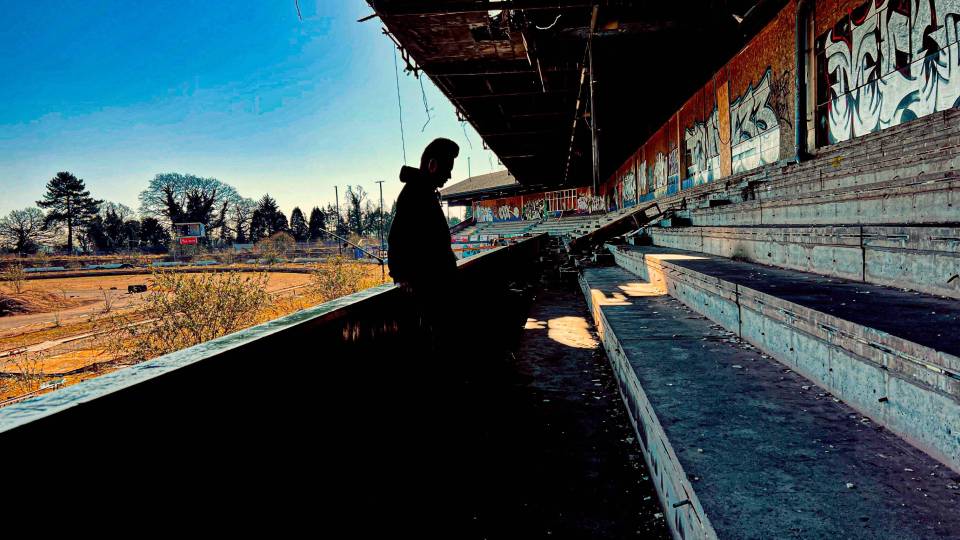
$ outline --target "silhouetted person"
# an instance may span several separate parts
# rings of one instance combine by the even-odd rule
[[[453,285],[457,267],[456,258],[452,250],[449,227],[440,203],[438,190],[449,178],[460,148],[452,141],[441,138],[430,143],[423,152],[419,168],[404,166],[399,173],[404,185],[396,203],[396,213],[389,232],[388,260],[390,275],[400,285],[402,297],[396,313],[400,327],[398,348],[388,351],[384,364],[391,384],[387,387],[397,389],[381,419],[386,430],[396,434],[385,439],[395,442],[385,454],[393,463],[385,475],[389,478],[381,484],[392,496],[379,507],[392,507],[401,522],[412,521],[419,528],[435,526],[434,520],[450,512],[437,510],[450,497],[451,481],[459,476],[451,472],[452,457],[463,454],[445,428],[451,420],[445,416],[448,411],[461,409],[451,401],[459,392],[458,361],[454,361],[451,339],[452,322],[456,317]]]
[[[459,146],[451,140],[439,138],[428,144],[421,157],[419,169],[404,165],[400,172],[400,181],[405,184],[396,202],[396,212],[388,238],[388,260],[390,275],[412,299],[425,325],[431,329],[435,348],[446,332],[443,328],[444,302],[449,299],[451,285],[456,272],[456,258],[452,250],[448,223],[441,208],[438,189],[450,178],[455,159],[459,153]]]

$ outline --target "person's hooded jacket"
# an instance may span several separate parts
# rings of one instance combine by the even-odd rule
[[[395,281],[407,283],[415,287],[440,287],[452,280],[456,270],[456,258],[452,250],[448,223],[441,208],[438,191],[425,177],[420,169],[404,166],[400,173],[400,181],[405,184],[396,202],[396,212],[388,237],[388,260],[390,275]]]

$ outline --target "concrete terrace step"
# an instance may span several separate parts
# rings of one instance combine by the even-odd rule
[[[952,223],[960,221],[955,194],[960,172],[960,109],[950,109],[886,130],[819,150],[813,159],[799,164],[773,164],[656,199],[664,208],[685,201],[694,225],[799,224],[871,223]],[[698,209],[711,199],[729,200],[734,204],[708,209]]]
[[[685,304],[743,338],[811,380],[835,393],[837,397],[949,466],[960,472],[960,335],[955,331],[960,320],[960,307],[955,301],[868,284],[845,281],[802,272],[772,268],[694,252],[655,247],[618,246],[612,249],[617,264],[654,283]]]
[[[635,428],[675,538],[887,538],[914,539],[952,536],[960,528],[960,490],[949,488],[957,483],[957,475],[869,421],[816,386],[691,311],[659,288],[618,267],[586,269],[580,279]]]
[[[883,226],[844,226],[822,227],[796,226],[741,226],[736,227],[683,227],[669,228],[651,227],[648,231],[655,245],[704,253],[846,279],[913,290],[960,299],[960,227]]]

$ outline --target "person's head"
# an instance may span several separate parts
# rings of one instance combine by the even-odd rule
[[[442,138],[437,138],[427,145],[421,157],[420,168],[423,175],[433,184],[438,188],[442,186],[450,177],[454,162],[459,153],[459,146],[454,142],[448,139]]]

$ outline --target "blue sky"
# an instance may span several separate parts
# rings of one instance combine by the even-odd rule
[[[392,45],[376,20],[358,24],[355,20],[372,12],[363,0],[300,0],[303,22],[298,19],[294,0],[166,1],[4,2],[5,22],[0,38],[0,72],[5,76],[0,88],[0,213],[33,205],[54,173],[65,169],[84,179],[94,196],[137,208],[137,195],[157,172],[178,172],[215,177],[235,186],[242,195],[256,199],[268,191],[287,213],[297,204],[305,209],[333,201],[334,186],[360,185],[377,198],[376,180],[384,180],[384,198],[388,205],[400,191],[397,173],[403,162]],[[400,85],[408,161],[415,164],[425,143],[441,135],[459,142],[461,150],[453,181],[467,177],[467,155],[474,175],[501,168],[470,126],[457,122],[453,108],[428,79],[423,80],[432,121],[420,132],[427,119],[418,79],[400,72]]]

